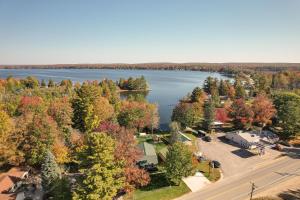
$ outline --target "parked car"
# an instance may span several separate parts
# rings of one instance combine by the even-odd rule
[[[144,169],[149,172],[154,172],[158,171],[158,168],[153,164],[148,164],[150,165],[146,165]]]
[[[291,146],[287,141],[281,140],[277,142],[279,143],[277,144],[280,144],[287,147],[291,147]]]
[[[206,136],[202,139],[207,142],[211,142],[212,140],[213,139],[209,136]]]
[[[214,168],[220,168],[221,166],[220,162],[219,162],[215,160],[214,160],[210,162],[210,166]]]
[[[200,163],[201,162],[208,160],[206,158],[202,156],[198,156],[197,159]]]
[[[205,137],[206,136],[206,132],[202,130],[198,130],[197,133],[198,131],[198,136],[201,137]]]

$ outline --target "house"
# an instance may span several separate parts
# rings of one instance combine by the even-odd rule
[[[0,174],[0,199],[3,200],[12,200],[18,199],[16,200],[23,199],[24,195],[23,191],[18,193],[17,191],[20,187],[22,185],[22,181],[28,177],[28,171],[20,169],[21,168],[12,167],[8,172]]]
[[[158,164],[158,160],[157,155],[155,149],[153,145],[146,142],[145,142],[138,144],[139,149],[141,150],[143,154],[142,158],[138,161],[139,165],[142,167],[149,165],[156,165]]]
[[[250,132],[245,132],[238,130],[240,131],[235,131],[226,133],[225,137],[230,140],[236,143],[242,147],[244,148],[251,149],[255,149],[260,141],[260,136],[257,135],[257,134]]]

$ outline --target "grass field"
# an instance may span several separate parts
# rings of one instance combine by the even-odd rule
[[[183,195],[191,191],[189,189],[183,182],[178,186],[170,186],[164,174],[165,173],[158,173],[156,174],[152,174],[151,177],[151,183],[147,186],[142,188],[135,191],[133,195],[132,200],[170,200]]]
[[[197,169],[205,175],[210,181],[214,182],[220,179],[221,176],[220,171],[219,169],[213,168],[215,169],[211,168],[209,170],[209,161],[203,161],[198,164]]]

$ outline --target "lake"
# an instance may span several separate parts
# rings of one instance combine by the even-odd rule
[[[106,69],[0,69],[0,77],[5,78],[10,75],[14,77],[23,78],[29,76],[35,76],[40,80],[42,79],[47,80],[51,79],[57,82],[67,78],[75,82],[82,82],[86,80],[101,80],[105,78],[115,80],[113,81],[119,80],[119,78],[137,77],[144,75],[150,86],[151,90],[147,96],[148,101],[159,105],[160,122],[161,128],[165,128],[170,121],[172,110],[179,100],[189,92],[190,92],[197,86],[203,87],[202,86],[206,77],[210,76],[222,79],[228,79],[228,78],[218,73],[213,72],[191,71],[178,71],[156,70],[128,70]]]

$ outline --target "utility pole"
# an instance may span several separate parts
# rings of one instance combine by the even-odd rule
[[[251,187],[250,200],[252,200],[253,195],[254,191],[257,187],[254,183],[251,182],[252,186]]]

